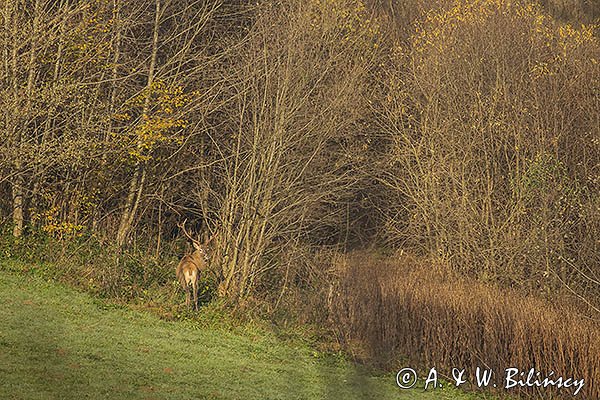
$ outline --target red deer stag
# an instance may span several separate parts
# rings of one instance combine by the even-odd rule
[[[198,311],[198,282],[201,272],[207,270],[208,266],[208,258],[207,247],[214,236],[202,243],[198,240],[194,239],[185,229],[186,219],[182,224],[178,224],[185,236],[192,241],[193,246],[195,250],[193,253],[185,255],[180,261],[176,269],[176,276],[186,293],[186,306],[190,307],[191,294],[190,296],[190,288],[193,294],[193,309]]]

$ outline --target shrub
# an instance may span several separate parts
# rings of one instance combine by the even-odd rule
[[[593,282],[583,276],[598,276],[598,242],[593,239],[600,217],[597,207],[597,194],[599,190],[600,126],[598,119],[600,76],[598,65],[600,45],[593,26],[575,27],[558,23],[533,4],[500,0],[454,1],[451,6],[429,12],[417,25],[409,47],[396,49],[394,60],[401,67],[389,73],[387,102],[383,112],[384,126],[394,144],[387,161],[388,172],[382,175],[382,182],[406,198],[406,203],[387,211],[391,243],[409,243],[425,252],[443,257],[457,270],[485,280],[548,290],[567,285],[579,293],[593,287]]]

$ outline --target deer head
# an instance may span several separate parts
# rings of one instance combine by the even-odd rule
[[[205,262],[209,262],[209,245],[217,234],[213,234],[209,239],[206,235],[204,241],[201,241],[199,234],[197,238],[195,238],[186,230],[185,225],[188,219],[185,219],[183,223],[177,223],[178,226],[186,237],[191,241],[193,246],[195,250],[192,255],[196,255],[202,258]]]

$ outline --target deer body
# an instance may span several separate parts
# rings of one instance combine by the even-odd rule
[[[193,309],[198,311],[198,283],[200,276],[200,274],[208,269],[208,259],[207,246],[211,239],[202,244],[190,236],[185,229],[185,221],[184,224],[180,226],[187,237],[191,240],[195,250],[193,253],[184,256],[180,261],[176,269],[176,277],[185,291],[186,293],[186,304],[189,308],[192,295],[193,295]]]
[[[195,310],[197,310],[198,298],[197,300],[198,292],[198,282],[201,271],[205,269],[205,262],[201,255],[196,250],[193,254],[184,256],[179,263],[176,270],[176,276],[181,285],[184,289],[186,293],[186,304],[189,308],[191,298],[190,289],[192,290],[194,303],[193,304]]]

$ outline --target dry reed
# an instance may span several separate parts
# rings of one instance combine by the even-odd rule
[[[585,378],[585,386],[579,394],[579,398],[600,399],[600,332],[598,324],[575,313],[574,309],[564,304],[550,304],[540,299],[510,290],[497,288],[451,276],[440,264],[425,265],[412,258],[376,259],[363,254],[346,257],[334,263],[337,276],[334,293],[330,300],[330,312],[341,337],[356,351],[359,343],[364,357],[389,366],[398,366],[401,361],[424,367],[436,366],[440,370],[444,368],[448,374],[453,367],[461,367],[472,373],[479,367],[499,372],[511,367],[527,371],[532,367],[544,376],[554,370],[554,377]],[[548,398],[552,395],[572,397],[572,392],[544,389],[518,389],[518,395]],[[474,377],[470,376],[469,382],[474,382]]]

